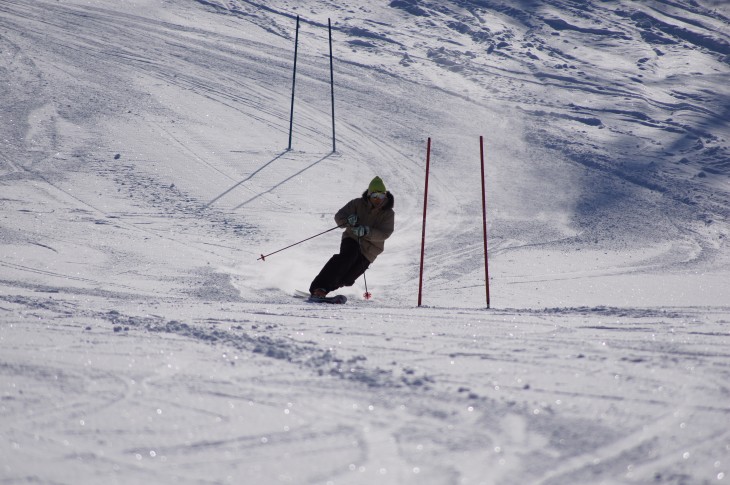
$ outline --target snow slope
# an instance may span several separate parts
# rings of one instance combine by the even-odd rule
[[[391,2],[165,0],[4,0],[0,5],[0,247],[0,483],[11,483],[584,484],[710,484],[730,480],[729,381],[729,200],[730,14],[724,2],[604,1],[395,0]],[[347,291],[348,305],[324,308],[294,300],[338,245],[337,230],[259,262],[258,256],[333,227],[332,213],[363,190],[374,175],[381,175],[396,198],[396,232],[366,276],[374,300],[362,301],[363,281]],[[492,309],[485,309],[478,136],[485,136]],[[433,138],[423,307],[416,307],[426,140]],[[287,150],[295,16],[301,23],[292,150]],[[333,19],[337,150],[332,152],[327,19]]]

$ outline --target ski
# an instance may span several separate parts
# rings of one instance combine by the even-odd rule
[[[309,302],[316,303],[341,304],[345,304],[348,298],[344,295],[338,295],[323,297],[316,297],[312,296],[308,293],[300,290],[295,290],[294,295],[295,298],[304,299]]]
[[[316,297],[310,296],[307,301],[314,303],[342,304],[346,303],[347,299],[346,295],[333,295],[335,296],[320,297]]]

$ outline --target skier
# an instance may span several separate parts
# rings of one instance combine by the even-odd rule
[[[339,253],[332,256],[312,282],[309,290],[313,298],[324,298],[328,293],[344,286],[352,286],[356,280],[383,251],[385,241],[393,232],[395,215],[393,209],[394,197],[386,188],[381,178],[376,176],[361,197],[351,200],[334,215],[337,226],[346,227],[342,237]]]

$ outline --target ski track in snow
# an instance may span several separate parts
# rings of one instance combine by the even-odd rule
[[[0,208],[0,483],[160,483],[443,484],[724,483],[730,475],[730,376],[728,284],[728,25],[728,9],[718,2],[611,2],[395,1],[372,5],[353,2],[216,0],[107,2],[4,0],[0,5]],[[291,290],[304,287],[337,246],[337,231],[260,262],[257,256],[333,226],[332,213],[380,174],[396,197],[397,231],[367,276],[374,301],[362,301],[363,283],[346,290],[348,305],[324,308],[291,299]],[[484,310],[478,136],[485,135],[493,309]],[[433,138],[423,306],[415,309],[426,139]],[[333,17],[338,151],[332,154],[326,26]],[[287,149],[294,17],[302,16],[292,151]]]

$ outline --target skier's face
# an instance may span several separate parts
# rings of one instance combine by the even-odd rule
[[[370,193],[369,199],[372,205],[376,208],[380,208],[385,202],[386,198],[386,194],[384,193],[379,192],[375,192],[371,194]]]

